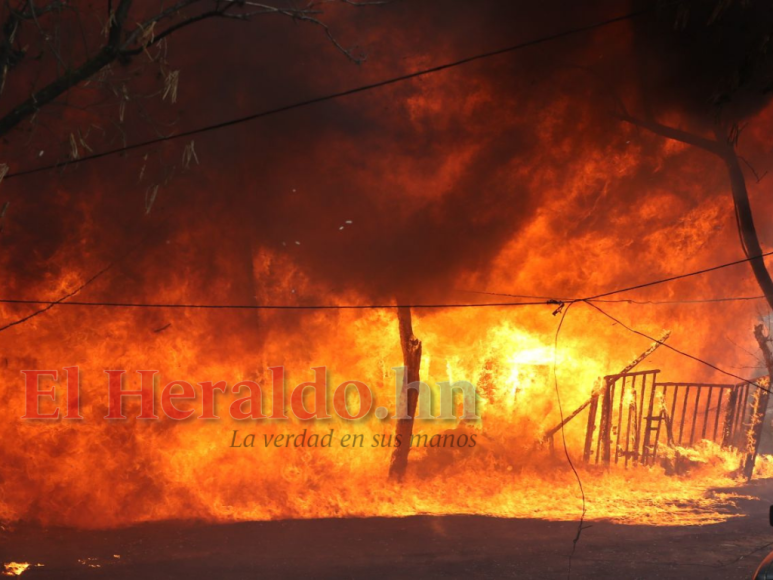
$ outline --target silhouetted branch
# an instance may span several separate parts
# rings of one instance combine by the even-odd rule
[[[719,156],[722,156],[722,152],[719,142],[689,133],[685,131],[661,124],[655,121],[639,119],[621,112],[614,115],[621,120],[642,128],[646,129],[661,136],[700,148]]]
[[[79,13],[76,9],[77,24],[81,30],[85,56],[79,64],[66,63],[58,47],[52,44],[41,19],[43,15],[74,9],[65,0],[54,0],[40,6],[31,0],[21,0],[14,8],[8,7],[8,15],[0,31],[0,95],[7,82],[8,71],[18,65],[26,55],[25,49],[16,47],[20,28],[27,21],[33,22],[44,44],[57,62],[57,77],[41,88],[32,91],[29,97],[0,118],[0,137],[19,125],[22,120],[33,117],[39,109],[54,101],[74,87],[105,70],[115,61],[125,61],[136,55],[147,53],[151,61],[161,65],[165,85],[161,96],[171,95],[173,101],[176,88],[176,71],[167,70],[161,53],[155,58],[147,50],[181,29],[214,18],[228,18],[246,21],[258,15],[275,14],[310,23],[321,28],[334,46],[351,60],[360,64],[364,57],[355,55],[338,42],[327,24],[321,19],[323,6],[335,2],[355,6],[366,6],[384,4],[390,0],[320,0],[299,8],[284,8],[248,0],[180,0],[149,17],[130,17],[134,4],[132,0],[108,3],[108,14],[103,28],[105,40],[97,52],[90,54]],[[169,26],[156,32],[156,27],[168,22]],[[138,22],[129,30],[125,27],[129,22]],[[148,4],[137,3],[144,9]]]

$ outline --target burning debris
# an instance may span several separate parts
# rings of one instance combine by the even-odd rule
[[[29,568],[30,564],[26,562],[22,563],[15,562],[5,563],[4,566],[3,575],[8,576],[19,576]]]
[[[41,563],[31,564],[28,562],[11,562],[3,564],[2,576],[16,577],[20,576],[31,568],[39,568],[45,565]]]

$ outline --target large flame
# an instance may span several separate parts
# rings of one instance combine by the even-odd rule
[[[238,151],[223,140],[197,146],[203,165],[163,187],[151,211],[138,201],[134,188],[141,161],[114,162],[114,183],[97,169],[41,183],[56,192],[49,204],[40,204],[28,187],[9,182],[12,220],[5,232],[3,296],[57,298],[79,286],[109,261],[118,264],[78,295],[81,299],[157,303],[286,304],[385,303],[401,293],[409,302],[509,301],[474,293],[483,290],[561,298],[582,297],[739,258],[740,253],[724,169],[706,154],[624,126],[597,109],[585,71],[557,65],[550,87],[538,87],[539,99],[523,88],[533,65],[486,64],[465,72],[464,91],[454,71],[386,90],[338,114],[352,123],[342,127],[325,115],[268,123]],[[414,310],[414,333],[423,341],[422,381],[469,380],[478,387],[480,422],[416,422],[418,433],[477,433],[475,448],[412,450],[406,479],[399,486],[386,478],[391,448],[370,446],[373,436],[393,434],[393,420],[328,421],[107,421],[105,369],[159,369],[160,383],[255,380],[270,386],[269,366],[285,366],[288,386],[312,379],[310,367],[327,366],[332,386],[354,378],[372,386],[377,405],[395,408],[393,368],[403,365],[394,310],[256,311],[58,307],[0,333],[0,440],[0,520],[105,528],[158,519],[200,518],[216,521],[260,519],[472,513],[509,517],[578,518],[582,508],[581,494],[563,451],[562,435],[584,486],[588,518],[660,525],[712,523],[731,516],[735,495],[711,490],[733,486],[740,457],[705,441],[690,451],[691,471],[669,476],[662,466],[601,469],[581,463],[585,415],[568,424],[551,449],[540,441],[547,429],[587,399],[598,377],[618,372],[649,343],[582,304],[571,306],[557,335],[556,305]],[[676,304],[602,303],[602,307],[647,335],[672,330],[671,344],[745,377],[757,374],[751,330],[762,302]],[[59,369],[80,366],[83,421],[24,421],[23,369]],[[622,296],[644,301],[759,294],[744,264],[731,269]],[[298,433],[305,428],[318,433],[364,433],[364,448],[230,448],[233,430],[258,434]],[[731,382],[729,378],[662,348],[639,367],[660,369],[664,380]],[[758,215],[770,215],[770,179],[750,184]],[[751,158],[766,154],[765,133],[752,127],[745,145]],[[14,321],[35,308],[5,304],[0,310],[3,321]],[[760,112],[756,127],[770,121],[773,109]],[[772,473],[768,458],[759,460],[761,474]],[[631,42],[624,29],[615,43]],[[394,106],[388,122],[378,115]],[[597,38],[583,54],[595,54]]]

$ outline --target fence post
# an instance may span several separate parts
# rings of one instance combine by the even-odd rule
[[[610,463],[611,451],[610,447],[611,443],[612,407],[611,392],[612,380],[606,377],[602,395],[602,412],[599,439],[602,450],[602,461],[607,467]]]
[[[733,435],[734,418],[735,418],[738,393],[741,386],[737,385],[732,388],[729,396],[724,420],[722,436],[722,447],[725,448],[732,445]]]
[[[751,480],[764,424],[769,398],[769,392],[766,387],[762,389],[757,388],[755,392],[751,422],[747,434],[747,443],[746,454],[743,464],[743,475],[747,480]]]
[[[601,379],[597,378],[592,390],[592,393],[590,402],[585,442],[583,457],[584,462],[588,463],[589,462],[592,450],[593,437],[595,429],[596,417],[598,406],[599,392]]]

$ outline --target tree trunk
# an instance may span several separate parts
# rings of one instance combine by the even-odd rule
[[[753,257],[760,256],[763,252],[757,235],[745,180],[736,152],[731,144],[728,144],[722,152],[722,157],[728,171],[736,214],[738,228],[743,248],[747,257]],[[762,257],[750,260],[750,264],[756,280],[771,308],[773,308],[773,282]]]
[[[743,465],[743,475],[747,480],[751,480],[753,473],[756,457],[758,453],[761,437],[765,422],[768,403],[770,394],[768,389],[758,389],[755,395],[755,402],[747,438],[747,450]],[[763,324],[758,324],[755,328],[754,333],[760,348],[762,350],[766,366],[770,377],[773,370],[773,355],[770,349],[770,338],[763,333]]]
[[[397,312],[398,316],[400,338],[404,361],[403,384],[400,400],[396,401],[397,409],[401,408],[400,402],[407,396],[407,419],[398,419],[395,430],[396,440],[400,442],[393,452],[389,469],[389,478],[401,481],[406,471],[415,415],[419,393],[418,389],[408,389],[407,386],[412,383],[417,383],[421,380],[419,374],[421,359],[422,343],[413,333],[410,307],[400,307]]]

